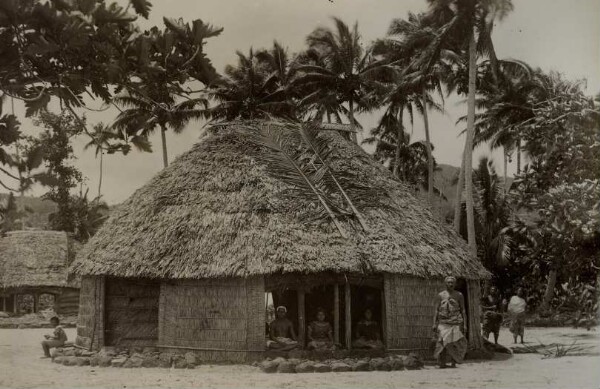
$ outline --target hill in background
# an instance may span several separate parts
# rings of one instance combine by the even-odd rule
[[[56,204],[51,201],[36,197],[25,196],[22,198],[17,195],[15,199],[18,207],[24,206],[25,210],[27,211],[26,220],[26,226],[30,228],[41,229],[48,229],[48,217],[51,213],[55,212],[57,208]],[[9,195],[5,193],[0,193],[0,203],[5,204],[8,199]]]

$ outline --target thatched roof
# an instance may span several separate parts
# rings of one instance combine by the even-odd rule
[[[127,277],[172,278],[203,278],[298,272],[311,273],[326,271],[354,273],[377,272],[397,273],[424,277],[454,275],[470,279],[477,279],[489,276],[478,260],[469,254],[466,244],[451,228],[434,219],[429,211],[411,193],[410,189],[393,178],[389,172],[359,147],[349,142],[336,132],[323,131],[320,136],[326,138],[333,150],[330,157],[333,171],[350,176],[355,184],[376,189],[377,195],[369,202],[364,202],[358,207],[364,215],[369,228],[367,233],[356,231],[348,239],[342,238],[331,222],[309,223],[307,215],[318,206],[318,201],[304,202],[290,201],[288,197],[291,189],[269,173],[256,154],[265,151],[250,142],[238,125],[230,125],[207,137],[157,175],[113,212],[102,228],[84,247],[76,259],[72,270],[82,275],[109,275]]]
[[[73,256],[73,244],[69,240],[67,233],[58,231],[30,230],[8,232],[5,237],[0,237],[0,288],[35,287],[71,287],[76,286],[68,276],[68,268]]]

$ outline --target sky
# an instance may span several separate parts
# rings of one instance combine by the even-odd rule
[[[305,49],[305,37],[318,26],[334,27],[330,18],[335,15],[349,24],[357,21],[364,45],[385,36],[390,21],[395,18],[405,18],[408,12],[426,11],[426,0],[237,0],[154,0],[149,20],[140,19],[139,24],[144,28],[162,24],[162,17],[183,18],[186,22],[199,18],[208,23],[224,28],[222,35],[208,40],[205,49],[217,70],[221,72],[227,64],[235,64],[235,50],[246,52],[251,48],[268,48],[275,38],[292,53]],[[495,26],[493,40],[499,59],[517,58],[546,71],[554,70],[562,72],[570,79],[587,79],[587,94],[600,93],[600,0],[513,0],[514,11]],[[154,153],[131,152],[128,156],[112,155],[104,157],[102,198],[110,204],[121,203],[162,169],[160,135],[158,131],[151,137]],[[455,125],[457,119],[466,114],[466,105],[453,96],[445,99],[445,113],[430,113],[430,126],[435,158],[438,163],[459,166],[465,138],[458,135],[464,127]],[[83,137],[74,141],[76,159],[73,163],[82,171],[91,194],[96,195],[99,175],[99,164],[92,149],[84,151],[83,146],[89,141]],[[192,122],[182,134],[166,134],[170,161],[191,148],[197,142],[203,131],[204,122]],[[102,112],[85,112],[89,123],[112,123],[116,114],[113,109]],[[474,165],[480,156],[492,155],[500,172],[502,165],[501,151],[490,152],[487,146],[481,146],[474,153]],[[415,117],[413,128],[407,123],[413,141],[424,139],[422,118]],[[358,120],[366,131],[375,126],[379,113],[358,115]],[[35,134],[36,130],[24,117],[22,105],[15,102],[15,114],[20,118],[27,133]],[[28,195],[39,196],[45,192],[45,188],[35,187]],[[515,158],[509,168],[509,175],[516,171]],[[102,106],[99,100],[89,105],[96,108]]]

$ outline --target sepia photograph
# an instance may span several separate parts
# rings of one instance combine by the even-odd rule
[[[310,389],[432,388],[479,389],[600,388],[600,0],[0,0],[0,388],[261,388]]]

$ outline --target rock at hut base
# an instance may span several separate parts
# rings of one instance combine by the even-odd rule
[[[108,356],[116,356],[117,354],[115,347],[107,346],[106,346],[102,348],[99,353],[100,354]]]
[[[187,352],[184,356],[185,361],[187,362],[188,368],[194,368],[198,363],[197,358],[195,353],[191,352]]]
[[[345,363],[341,362],[336,362],[331,365],[331,370],[334,372],[347,372],[352,371],[352,367],[349,365]]]
[[[135,353],[129,358],[127,360],[123,365],[124,368],[138,368],[142,367],[142,366],[144,359],[143,355],[138,353]]]
[[[99,355],[98,358],[98,366],[101,367],[109,367],[112,365],[112,361],[113,357],[106,355]]]
[[[329,372],[331,371],[331,367],[329,365],[322,363],[318,363],[314,365],[315,371],[316,372],[321,373],[325,372]]]
[[[82,350],[80,354],[81,357],[90,357],[94,355],[95,355],[95,353],[91,351],[86,350]]]
[[[404,364],[402,359],[401,358],[393,357],[391,359],[390,357],[390,362],[391,370],[394,371],[403,370],[404,368]]]
[[[371,370],[382,371],[391,371],[391,366],[389,362],[386,359],[382,358],[375,358],[371,359],[370,364]]]
[[[66,356],[63,361],[63,365],[68,366],[76,366],[77,364],[77,357],[73,356]]]
[[[74,348],[71,348],[67,349],[63,349],[63,355],[66,356],[76,356]]]
[[[127,358],[125,357],[119,356],[121,357],[113,358],[111,361],[111,366],[114,367],[122,367],[123,365],[127,360]]]
[[[302,362],[296,365],[295,369],[296,373],[311,373],[315,371],[314,363],[310,361],[305,361],[307,362]]]
[[[274,360],[272,361],[267,361],[269,360],[261,362],[259,366],[262,371],[266,373],[274,373],[277,371],[279,363]]]
[[[371,370],[369,362],[364,360],[358,360],[353,364],[352,369],[354,371],[362,372],[369,371]]]
[[[175,369],[184,369],[188,368],[188,365],[186,360],[183,356],[179,355],[178,355],[174,357],[174,361],[173,366]]]
[[[304,359],[306,356],[306,351],[298,349],[294,349],[288,352],[288,357],[291,359]]]
[[[174,356],[174,354],[166,352],[164,353],[160,353],[158,357],[159,363],[159,367],[164,368],[171,368]]]
[[[81,355],[83,351],[83,350],[78,348],[74,348],[73,351],[74,356],[78,356],[77,357],[81,356]]]
[[[160,350],[156,347],[144,347],[142,351],[143,354],[147,354],[160,352],[158,351]]]
[[[279,373],[295,373],[295,367],[296,365],[288,360],[289,361],[284,361],[278,364],[277,371]]]
[[[421,369],[424,365],[424,364],[420,356],[414,353],[410,353],[409,355],[404,357],[403,360],[403,364],[406,369],[410,370],[414,370]]]
[[[144,354],[143,360],[142,363],[142,367],[148,368],[152,368],[161,367],[160,365],[160,361],[158,355],[154,355]],[[170,366],[171,365],[167,366],[170,367]]]
[[[63,362],[66,357],[62,356],[58,356],[54,358],[51,360],[55,363],[59,364],[63,364]]]
[[[90,365],[90,358],[88,357],[76,357],[76,366],[86,366]]]

